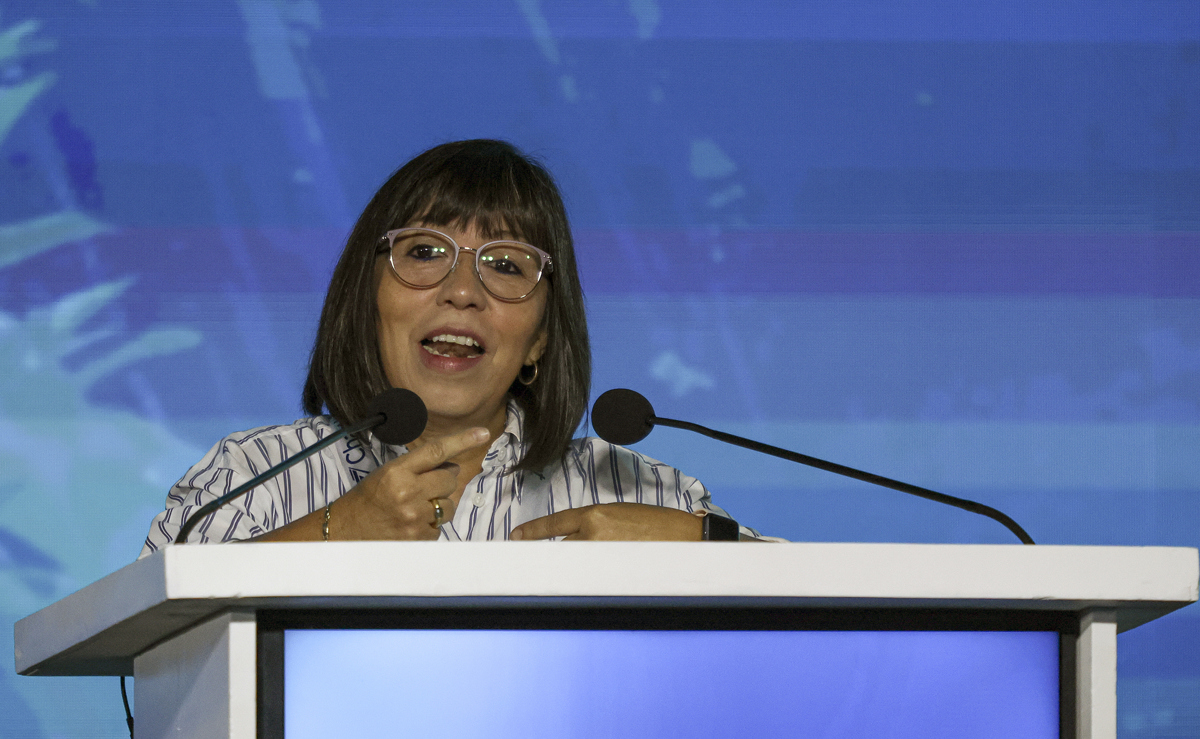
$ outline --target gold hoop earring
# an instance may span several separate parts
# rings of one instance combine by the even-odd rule
[[[524,365],[519,372],[517,378],[520,383],[525,386],[529,386],[535,382],[538,376],[538,364],[535,360],[531,365]],[[531,366],[533,367],[532,375],[527,378],[525,374],[525,369]]]

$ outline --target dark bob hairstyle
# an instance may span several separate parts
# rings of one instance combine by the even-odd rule
[[[389,230],[404,227],[418,221],[432,226],[477,227],[484,238],[498,238],[505,231],[550,253],[554,270],[542,278],[548,292],[544,322],[548,338],[536,381],[528,387],[514,381],[509,393],[523,406],[525,455],[516,469],[538,472],[563,455],[585,412],[590,386],[590,353],[584,306],[567,215],[559,192],[548,170],[504,141],[474,140],[442,144],[419,155],[394,173],[372,198],[353,229],[335,269],[324,304],[303,393],[305,413],[316,416],[325,409],[344,427],[363,419],[370,399],[389,387],[379,350],[376,275],[381,237]]]

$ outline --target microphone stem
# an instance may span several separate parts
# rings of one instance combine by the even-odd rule
[[[272,467],[233,490],[206,504],[189,516],[181,528],[173,543],[178,544],[186,543],[187,537],[200,521],[214,511],[278,474],[324,449],[343,438],[372,428],[386,420],[386,415],[380,413],[347,429],[343,429],[302,450],[278,465]]]
[[[653,425],[661,425],[696,432],[721,441],[855,479],[889,488],[915,496],[939,502],[990,518],[1002,524],[1018,537],[1023,544],[1031,545],[1035,543],[1025,530],[1006,514],[988,506],[972,501],[951,496],[917,486],[798,453],[718,431],[689,422],[652,416],[648,420]]]

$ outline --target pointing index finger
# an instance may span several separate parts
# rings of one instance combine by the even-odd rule
[[[469,449],[490,440],[490,432],[485,428],[477,427],[452,435],[433,439],[407,455],[409,466],[418,474],[430,471],[440,466],[448,460]]]

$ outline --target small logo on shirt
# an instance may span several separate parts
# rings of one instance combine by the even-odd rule
[[[356,439],[351,438],[343,451],[343,455],[347,464],[352,465],[362,461],[366,456],[366,451],[362,447],[361,443]]]

